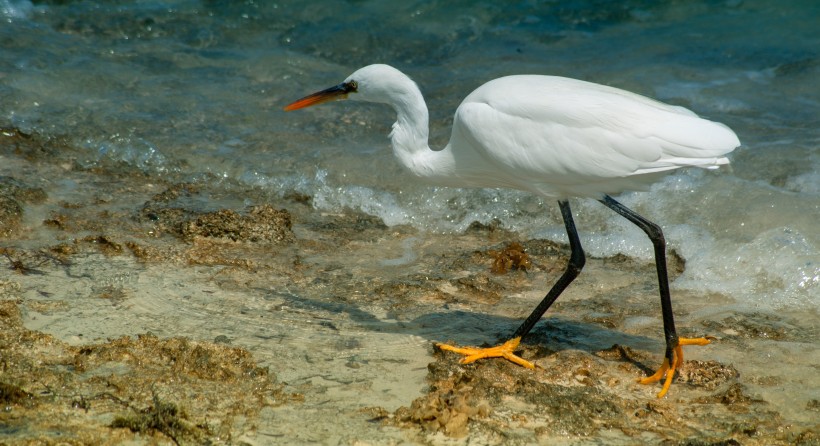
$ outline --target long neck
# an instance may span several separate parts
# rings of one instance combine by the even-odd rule
[[[394,154],[397,158],[411,173],[420,178],[435,181],[437,177],[446,176],[452,169],[452,157],[448,149],[441,151],[434,151],[430,149],[428,144],[429,128],[429,116],[426,104],[420,91],[413,85],[412,89],[406,91],[391,104],[397,113],[397,120],[394,124],[390,136]]]

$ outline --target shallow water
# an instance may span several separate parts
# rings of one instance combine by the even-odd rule
[[[488,79],[511,73],[544,73],[566,75],[622,87],[688,107],[709,118],[727,123],[740,135],[743,145],[731,155],[732,172],[680,172],[648,193],[626,195],[623,199],[663,223],[672,245],[694,260],[698,268],[680,280],[686,287],[717,289],[752,305],[814,305],[820,274],[817,260],[819,171],[817,121],[820,99],[817,86],[817,34],[813,31],[818,8],[813,2],[731,2],[665,6],[647,1],[605,6],[577,1],[501,8],[470,2],[448,5],[411,5],[398,10],[367,1],[350,8],[334,3],[297,7],[295,3],[223,5],[182,1],[97,5],[83,2],[60,5],[5,2],[3,69],[4,125],[69,140],[76,153],[61,155],[87,166],[125,162],[124,167],[186,180],[223,181],[262,186],[281,196],[293,191],[310,194],[317,210],[335,212],[351,207],[382,218],[388,225],[407,224],[429,231],[462,231],[473,221],[501,220],[504,227],[528,234],[563,239],[554,217],[545,226],[542,201],[517,192],[433,189],[412,183],[385,148],[392,112],[382,107],[340,103],[302,113],[283,113],[280,106],[297,97],[336,82],[360,65],[378,61],[391,63],[407,71],[423,88],[432,111],[433,143],[444,144],[452,111],[465,94]],[[595,255],[619,252],[646,257],[651,254],[643,239],[595,203],[578,209],[585,245]],[[737,274],[738,267],[770,277],[764,286]],[[772,250],[785,260],[770,263]],[[704,282],[700,278],[716,274],[721,279]]]
[[[383,2],[106,2],[36,2],[0,0],[0,126],[9,134],[35,135],[46,149],[36,152],[15,151],[11,137],[0,155],[0,174],[45,190],[47,200],[25,204],[21,228],[0,243],[21,255],[104,232],[121,242],[168,239],[134,216],[152,197],[176,182],[204,185],[178,205],[199,213],[271,203],[294,214],[296,245],[280,248],[272,260],[311,265],[301,277],[267,264],[256,249],[241,255],[275,270],[235,278],[232,266],[190,257],[181,267],[147,266],[127,255],[77,254],[68,268],[46,262],[39,276],[0,270],[0,280],[20,283],[26,328],[43,331],[73,344],[147,332],[211,340],[222,334],[252,353],[284,382],[326,389],[330,409],[306,396],[313,413],[344,413],[345,422],[380,430],[344,410],[347,405],[407,406],[423,389],[430,340],[486,343],[514,328],[553,277],[546,267],[523,285],[504,284],[503,298],[443,305],[429,293],[464,293],[457,285],[428,285],[421,279],[450,274],[452,280],[474,277],[455,265],[436,273],[437,245],[451,244],[453,253],[499,245],[503,240],[470,235],[473,222],[492,225],[511,239],[565,241],[555,204],[517,191],[432,188],[414,183],[393,158],[386,137],[395,116],[384,106],[339,103],[288,114],[280,109],[291,100],[337,83],[361,65],[382,61],[402,69],[419,83],[431,110],[431,146],[446,145],[453,111],[464,96],[487,80],[506,74],[531,73],[563,75],[621,87],[682,106],[734,128],[743,145],[729,156],[732,167],[715,172],[690,170],[672,174],[647,192],[622,194],[620,200],[663,226],[670,245],[687,263],[672,285],[682,315],[682,324],[723,332],[732,348],[694,354],[737,366],[742,375],[778,377],[744,382],[788,420],[808,424],[817,414],[803,409],[818,396],[816,333],[820,293],[820,33],[820,5],[813,1],[629,2],[525,2],[501,7],[491,2],[410,3],[399,7]],[[573,205],[584,248],[598,259],[623,254],[647,262],[652,250],[642,233],[592,200],[574,200]],[[615,273],[593,267],[559,302],[586,298],[585,290],[615,291],[624,283],[652,288],[641,273]],[[634,348],[658,349],[651,336],[654,313],[627,316],[603,335],[611,343],[624,329],[648,338],[617,340]],[[356,379],[360,364],[377,364],[375,373]],[[382,225],[347,221],[350,215],[371,216]],[[786,337],[769,341],[764,332],[781,326]],[[60,232],[42,222],[67,215]],[[447,311],[464,310],[470,317],[455,323]],[[740,330],[723,322],[737,316],[746,322]],[[95,219],[123,225],[106,229],[92,224]],[[767,370],[773,361],[790,364],[785,370]],[[308,442],[310,432],[290,432]],[[470,330],[471,322],[490,327]],[[300,411],[281,416],[297,419]]]

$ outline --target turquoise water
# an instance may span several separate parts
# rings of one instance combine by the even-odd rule
[[[429,232],[460,232],[474,221],[498,221],[527,237],[564,238],[554,205],[519,192],[433,188],[414,184],[392,157],[386,137],[394,117],[387,107],[341,103],[288,114],[281,107],[302,95],[336,84],[360,66],[381,61],[399,67],[418,82],[431,109],[431,146],[445,145],[453,112],[462,98],[485,81],[505,74],[530,73],[563,75],[621,87],[688,108],[733,128],[744,145],[729,156],[733,168],[718,172],[684,171],[671,176],[646,193],[624,193],[623,201],[664,226],[670,245],[687,259],[687,270],[673,286],[725,293],[747,308],[816,307],[820,304],[820,33],[820,3],[813,1],[695,1],[691,2],[605,1],[483,2],[409,2],[403,5],[380,1],[264,2],[155,1],[151,2],[36,2],[0,0],[0,125],[71,142],[55,162],[71,160],[88,167],[104,165],[187,181],[263,186],[279,196],[296,191],[314,196],[313,207],[330,212],[351,207],[382,218],[388,225],[408,224]],[[580,201],[574,206],[585,246],[594,256],[622,253],[647,258],[652,254],[642,235],[595,202]]]

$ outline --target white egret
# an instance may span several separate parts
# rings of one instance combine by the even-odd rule
[[[558,200],[569,241],[571,255],[565,272],[507,342],[492,348],[462,348],[438,343],[439,348],[464,355],[463,364],[489,357],[502,357],[529,368],[535,368],[532,363],[515,355],[514,350],[565,288],[576,278],[586,263],[568,201],[568,197],[588,197],[596,199],[643,230],[653,243],[658,278],[666,346],[664,361],[655,374],[638,381],[645,384],[665,380],[658,397],[666,395],[676,369],[683,361],[682,345],[708,345],[707,338],[679,338],[675,328],[666,268],[665,241],[661,228],[613,199],[609,194],[644,189],[665,174],[682,167],[716,168],[729,162],[725,155],[741,145],[735,133],[723,124],[703,119],[685,108],[669,105],[620,89],[563,77],[532,75],[507,76],[487,82],[465,98],[456,111],[450,141],[443,150],[433,151],[428,146],[428,110],[419,88],[408,76],[388,65],[376,64],[359,69],[338,85],[300,99],[285,107],[287,111],[345,98],[391,105],[398,115],[390,136],[394,154],[413,176],[437,185],[461,187],[514,188]]]

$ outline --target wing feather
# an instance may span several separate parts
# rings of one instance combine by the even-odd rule
[[[639,178],[623,179],[688,166],[710,167],[729,162],[722,157],[740,144],[736,135],[724,125],[703,119],[685,108],[668,105],[630,92],[587,82],[553,76],[510,76],[489,82],[466,97],[456,112],[451,142],[454,152],[475,151],[488,166],[495,167],[495,175],[506,171],[510,181],[519,181],[518,187],[526,189],[525,184],[548,182],[571,193],[573,186],[594,183],[600,186],[610,180],[614,189],[640,182]],[[645,180],[656,181],[656,174]],[[608,193],[617,191],[601,190]]]

